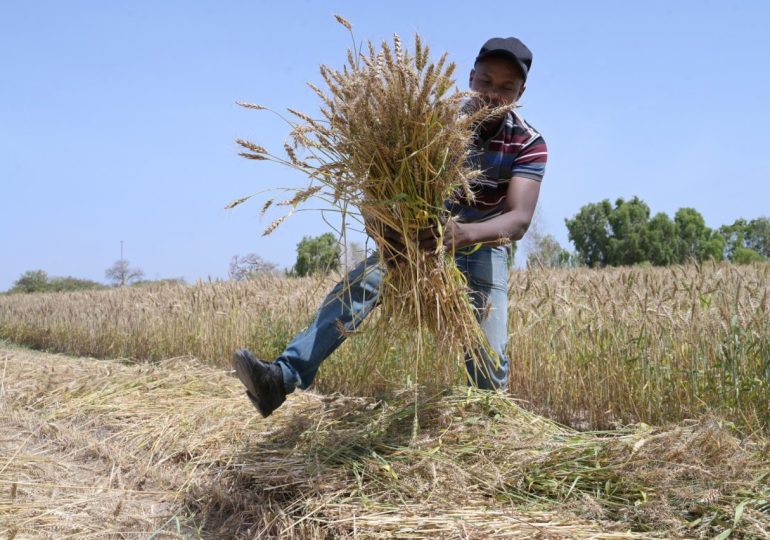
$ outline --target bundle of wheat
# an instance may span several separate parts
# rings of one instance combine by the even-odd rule
[[[445,53],[435,64],[429,61],[429,50],[416,35],[413,54],[405,50],[396,35],[391,46],[384,42],[378,50],[369,42],[367,52],[348,50],[347,63],[340,71],[322,65],[321,73],[328,86],[328,92],[310,84],[322,101],[322,120],[288,109],[300,122],[291,121],[290,144],[284,145],[288,158],[277,157],[258,145],[241,139],[237,142],[249,151],[240,154],[249,159],[272,160],[302,171],[311,179],[308,187],[282,203],[293,208],[312,197],[320,198],[334,205],[344,215],[362,219],[380,254],[380,264],[390,266],[381,290],[382,322],[374,336],[392,336],[400,331],[417,329],[418,344],[423,334],[438,336],[441,352],[453,358],[467,353],[480,358],[482,351],[492,355],[467,295],[465,279],[454,264],[453,252],[442,247],[429,251],[420,248],[420,240],[426,233],[435,235],[438,246],[443,246],[444,225],[449,217],[444,202],[458,192],[472,199],[471,181],[480,173],[466,163],[475,125],[489,115],[500,113],[480,107],[464,107],[470,94],[452,90],[455,65],[447,62]],[[270,234],[288,215],[273,222],[265,232]],[[240,103],[247,108],[265,109],[259,105]],[[233,202],[229,208],[246,201],[248,197]],[[337,17],[350,31],[349,22]],[[391,339],[379,339],[385,346]],[[298,158],[297,151],[308,154]],[[263,208],[273,205],[270,199]]]

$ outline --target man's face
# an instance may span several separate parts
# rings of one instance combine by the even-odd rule
[[[503,57],[491,56],[478,61],[470,74],[470,89],[479,93],[487,106],[494,107],[500,107],[515,104],[523,93],[525,88],[523,79],[520,71],[513,61]]]

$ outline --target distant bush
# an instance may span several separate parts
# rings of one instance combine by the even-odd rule
[[[98,282],[86,279],[82,279],[68,276],[69,277],[53,277],[49,282],[50,292],[65,292],[70,291],[93,290],[106,289],[105,285]]]
[[[750,264],[756,262],[762,262],[768,260],[763,255],[752,249],[740,246],[738,246],[733,250],[731,260],[737,264]]]
[[[44,270],[37,270],[35,271],[27,271],[15,282],[12,288],[7,291],[8,294],[27,293],[56,292],[66,292],[103,289],[107,287],[100,283],[90,280],[71,277],[54,277],[50,278]]]

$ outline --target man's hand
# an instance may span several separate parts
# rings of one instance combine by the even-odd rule
[[[379,248],[382,253],[384,261],[389,268],[400,267],[406,265],[406,248],[403,236],[398,231],[379,221],[371,220],[365,218],[364,223],[367,234],[371,237],[377,240]]]
[[[443,236],[441,237],[443,250],[453,251],[469,244],[469,240],[467,237],[465,225],[452,219],[442,220]],[[440,233],[438,225],[433,226],[421,229],[418,233],[418,241],[421,249],[429,251],[436,251],[438,248]]]
[[[436,224],[419,228],[411,241],[416,241],[421,251],[436,252],[439,248],[439,239],[442,240],[441,248],[452,251],[470,244],[466,229],[467,225],[454,220],[441,218],[440,224]],[[400,232],[384,224],[380,225],[378,231],[366,224],[366,228],[369,235],[380,239],[381,249],[385,263],[391,268],[402,267],[406,264],[406,241]]]
[[[384,224],[383,229],[383,236],[386,241],[382,247],[384,259],[388,267],[392,268],[399,267],[403,267],[406,263],[405,254],[406,256],[406,248],[403,237],[398,231]]]

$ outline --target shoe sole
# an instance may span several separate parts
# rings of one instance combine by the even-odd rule
[[[254,385],[251,375],[251,365],[248,359],[236,353],[233,356],[233,363],[237,376],[247,390],[247,395],[252,403],[261,415],[266,418],[270,414],[266,414],[258,402],[258,397],[259,393]]]

